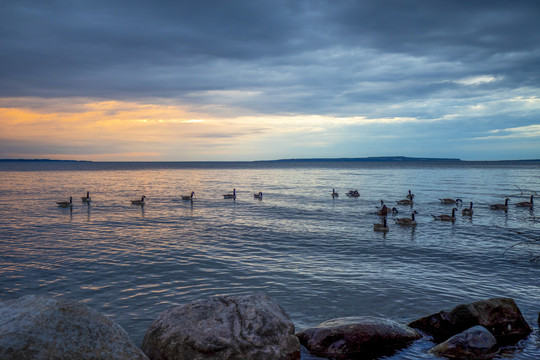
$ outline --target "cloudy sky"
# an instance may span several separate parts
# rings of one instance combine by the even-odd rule
[[[540,1],[339,0],[211,0],[185,1],[95,0],[0,0],[0,158],[35,158],[156,161],[239,160],[328,157],[356,157],[392,155],[461,158],[467,160],[523,159],[540,158]]]

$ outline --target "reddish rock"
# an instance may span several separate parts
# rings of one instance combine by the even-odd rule
[[[509,298],[492,298],[485,300],[479,301],[464,305],[459,305],[449,311],[443,311],[417,320],[410,323],[409,326],[419,329],[433,336],[435,342],[440,342],[444,341],[450,337],[476,325],[482,325],[494,335],[500,345],[506,345],[512,344],[528,336],[532,331],[513,299]]]
[[[329,320],[320,324],[315,327],[306,329],[297,334],[301,343],[309,350],[312,355],[336,359],[367,358],[391,354],[395,351],[406,346],[413,341],[418,339],[422,336],[411,328],[405,325],[387,319],[367,316],[348,317]]]

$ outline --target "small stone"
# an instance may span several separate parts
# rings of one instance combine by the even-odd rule
[[[432,354],[452,359],[480,359],[492,356],[497,351],[499,347],[495,338],[485,327],[477,325],[458,334],[453,336],[446,341],[436,346],[430,350]]]

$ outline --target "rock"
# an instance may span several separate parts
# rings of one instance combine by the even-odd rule
[[[508,345],[513,344],[519,340],[528,336],[532,330],[521,313],[514,300],[510,298],[493,298],[485,300],[479,301],[464,305],[459,305],[450,311],[443,311],[417,320],[410,323],[409,326],[422,330],[433,336],[435,342],[441,342],[456,334],[476,325],[481,325],[490,331],[501,345]]]
[[[252,295],[248,296],[218,296],[184,305],[161,313],[148,330],[143,340],[142,349],[150,359],[176,360],[227,359],[289,360],[300,358],[300,343],[294,332],[294,325],[283,309],[274,301],[266,295]]]
[[[141,360],[148,359],[139,348],[132,343],[127,334],[122,328],[103,315],[98,313],[81,303],[52,298],[29,295],[18,299],[0,302],[0,359],[6,360],[35,359],[68,359],[77,360],[82,359],[125,360],[130,359]]]
[[[396,350],[402,348],[421,337],[415,330],[405,325],[387,319],[367,316],[360,316],[356,317],[346,317],[326,321],[313,328],[309,328],[297,333],[300,341],[313,355],[335,359],[366,358],[392,354]]]
[[[430,350],[432,354],[452,359],[480,359],[492,356],[497,351],[499,347],[495,338],[484,326],[477,325],[449,338],[448,340],[436,346]]]

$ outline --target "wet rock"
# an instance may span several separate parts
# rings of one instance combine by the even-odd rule
[[[419,329],[433,336],[435,342],[441,342],[456,334],[476,325],[481,325],[490,331],[501,345],[508,345],[528,336],[532,330],[521,313],[514,300],[510,298],[493,298],[485,300],[479,301],[464,305],[459,305],[450,311],[443,311],[417,320],[410,323],[409,326]]]
[[[132,343],[127,334],[122,328],[103,315],[98,313],[81,303],[52,298],[29,295],[18,299],[0,302],[0,359],[6,360],[35,359],[68,359],[77,360],[81,359],[142,360],[147,359],[140,349]]]
[[[444,342],[436,346],[430,350],[432,354],[452,359],[481,359],[491,357],[497,351],[499,347],[495,338],[485,327],[477,325],[458,334],[453,336]]]
[[[297,333],[302,345],[306,347],[312,355],[336,359],[367,358],[391,354],[395,351],[406,346],[413,341],[422,337],[415,330],[405,325],[387,319],[367,316],[348,317],[329,320],[320,324],[313,328],[309,328]]]
[[[300,359],[300,343],[294,332],[294,325],[282,308],[266,295],[251,295],[249,296],[218,296],[177,307],[162,313],[149,328],[143,340],[142,349],[150,359],[176,360],[229,359],[285,360]]]

